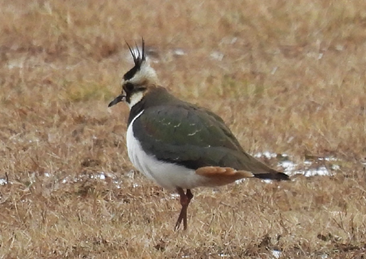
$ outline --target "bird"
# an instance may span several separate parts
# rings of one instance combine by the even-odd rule
[[[126,103],[130,110],[127,123],[126,144],[129,158],[136,169],[162,187],[177,192],[180,198],[181,210],[173,230],[178,230],[183,222],[183,229],[187,230],[187,209],[193,197],[192,189],[198,187],[215,187],[225,185],[244,178],[253,178],[277,180],[289,180],[289,176],[282,172],[274,170],[244,151],[239,142],[222,118],[205,108],[200,107],[175,97],[164,87],[159,82],[157,74],[147,58],[144,39],[142,37],[142,45],[140,50],[137,45],[134,49],[126,42],[128,48],[134,62],[134,66],[124,74],[121,84],[122,88],[121,94],[108,104],[109,108],[120,102]]]

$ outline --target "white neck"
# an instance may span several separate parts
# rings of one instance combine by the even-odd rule
[[[141,100],[143,97],[143,93],[144,92],[140,91],[136,93],[135,93],[131,96],[130,101],[131,102],[127,103],[130,109],[132,109],[132,107],[140,101],[141,101]]]

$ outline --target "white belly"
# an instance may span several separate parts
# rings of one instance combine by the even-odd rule
[[[133,119],[129,126],[127,130],[127,137],[126,137],[128,153],[130,160],[137,169],[150,179],[155,181],[161,186],[168,189],[175,189],[178,187],[185,189],[189,189],[200,186],[204,185],[205,178],[201,176],[196,174],[194,170],[185,168],[185,167],[174,164],[163,162],[158,161],[155,157],[147,154],[142,148],[140,144],[134,136],[132,128],[134,122],[138,117],[142,115],[143,111],[142,111]]]

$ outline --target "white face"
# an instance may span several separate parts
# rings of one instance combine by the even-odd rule
[[[155,70],[150,66],[148,61],[144,57],[141,61],[141,59],[137,59],[135,55],[133,54],[134,59],[135,63],[135,67],[134,67],[124,75],[122,82],[122,93],[113,100],[108,106],[110,107],[122,101],[126,102],[130,109],[135,105],[142,100],[147,89],[151,86],[158,86],[158,79]]]
[[[127,80],[123,80],[122,84],[123,88],[122,96],[123,95],[127,97],[124,100],[128,105],[130,109],[136,104],[141,101],[148,86],[157,84],[157,76],[155,70],[150,66],[148,62],[143,62],[140,68],[133,77]]]
[[[139,92],[133,93],[130,98],[130,102],[128,104],[127,100],[126,102],[130,109],[143,98],[144,92],[140,91]]]

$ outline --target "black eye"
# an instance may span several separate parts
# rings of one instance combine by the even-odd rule
[[[128,83],[125,83],[124,87],[126,91],[132,91],[134,89],[134,85],[132,83],[126,82]]]

